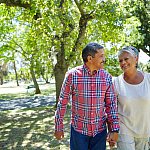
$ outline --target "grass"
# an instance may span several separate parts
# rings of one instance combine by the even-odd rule
[[[31,109],[17,110],[6,111],[0,112],[0,149],[5,150],[57,150],[69,150],[70,124],[69,126],[70,119],[70,115],[69,111],[66,113],[64,122],[65,130],[65,138],[61,141],[57,141],[54,136],[54,114],[55,110],[53,106],[49,107],[44,107]]]
[[[27,109],[3,111],[0,112],[0,150],[53,150],[69,150],[70,127],[69,123],[70,121],[70,111],[69,106],[64,120],[65,134],[65,138],[61,141],[56,140],[54,136],[54,116],[55,110],[54,106],[50,106],[48,107],[39,107]],[[10,100],[15,99],[17,99],[23,97],[32,97],[32,93],[22,93],[18,94],[2,94],[0,95],[0,99]],[[46,90],[42,91],[42,95],[48,95],[53,93],[55,89],[50,89],[52,90]]]
[[[20,98],[18,99],[22,98],[26,98],[30,97],[35,96],[34,91],[26,93],[19,93],[15,94],[17,93],[13,94],[0,94],[0,100],[12,100],[16,99]],[[40,95],[48,96],[55,93],[55,89],[54,88],[50,88],[52,89],[41,90],[41,94]]]
[[[49,149],[54,150],[63,149],[67,150],[69,143],[69,134],[70,133],[66,132],[65,137],[65,139],[60,142],[55,139],[53,133],[54,135],[54,112],[55,110],[53,106],[49,107],[45,107],[30,109],[18,110],[4,111],[0,112],[0,149],[5,150],[13,150],[11,149],[20,150],[26,150],[24,149],[31,150],[47,150]],[[66,131],[69,131],[69,113],[67,113],[65,118],[65,127]]]

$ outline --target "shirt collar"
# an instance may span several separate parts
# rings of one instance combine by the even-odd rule
[[[85,63],[83,66],[83,67],[86,72],[90,75],[91,75],[91,72],[89,68]],[[98,71],[95,70],[92,75],[92,76],[96,74]]]

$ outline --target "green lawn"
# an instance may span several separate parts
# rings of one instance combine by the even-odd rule
[[[0,149],[5,150],[9,149],[12,150],[26,150],[24,149],[31,150],[46,150],[50,149],[54,150],[63,149],[67,150],[67,149],[69,142],[69,118],[68,114],[66,115],[65,124],[65,130],[67,131],[65,135],[65,139],[61,142],[59,142],[55,139],[53,135],[54,133],[54,108],[52,107],[45,107],[41,108],[21,110],[1,111],[0,114]]]
[[[69,150],[70,124],[69,125],[70,119],[70,109],[68,109],[67,113],[66,113],[64,122],[65,130],[65,138],[61,141],[57,141],[54,136],[54,116],[55,110],[54,106],[51,106],[47,107],[39,107],[27,109],[17,110],[1,111],[0,114],[0,150]],[[13,99],[23,97],[31,97],[32,94],[29,95],[25,94],[11,94],[7,95],[4,94],[0,95],[0,99],[10,100]],[[43,91],[42,93],[43,95],[47,95],[55,91]]]
[[[49,107],[45,107],[30,109],[19,110],[3,111],[0,112],[0,149],[5,150],[57,150],[69,150],[69,135],[70,127],[69,123],[70,119],[70,114],[68,110],[68,112],[65,116],[65,122],[64,120],[65,128],[65,138],[60,142],[56,140],[53,134],[54,134],[54,114],[55,110],[53,106]]]

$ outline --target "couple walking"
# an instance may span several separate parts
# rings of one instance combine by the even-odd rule
[[[104,70],[105,55],[103,46],[102,46],[97,43],[89,43],[82,51],[82,57],[84,64],[81,66],[76,67],[68,71],[65,78],[62,86],[55,116],[55,137],[60,141],[64,136],[64,131],[63,120],[66,110],[66,108],[71,96],[71,122],[70,145],[71,150],[106,150],[106,139],[109,143],[110,147],[114,147],[117,142],[117,150],[148,150],[148,138],[150,135],[150,123],[149,119],[150,113],[150,74],[141,71],[137,69],[139,54],[138,50],[134,47],[130,46],[125,47],[119,51],[118,56],[120,66],[123,72],[120,76],[116,77],[113,82],[111,76],[108,72]]]

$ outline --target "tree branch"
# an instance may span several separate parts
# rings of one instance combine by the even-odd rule
[[[79,22],[79,30],[78,37],[72,50],[72,52],[74,52],[78,49],[79,45],[83,44],[82,43],[82,41],[85,35],[87,24],[89,20],[93,19],[94,15],[93,16],[91,12],[90,14],[87,14],[81,15]]]
[[[84,12],[78,0],[74,0],[82,16],[84,13]]]
[[[26,8],[30,8],[30,4],[28,3],[22,3],[21,0],[0,0],[0,4],[4,3],[5,4],[8,6],[16,6]]]
[[[81,5],[78,0],[74,0],[80,12],[81,16],[79,22],[79,31],[78,36],[76,40],[75,44],[72,50],[72,52],[73,52],[77,51],[78,47],[82,44],[82,40],[84,39],[85,34],[88,21],[94,18],[94,11],[92,11],[88,14],[86,14],[81,6]],[[71,61],[72,57],[74,57],[71,53],[70,55],[70,59]]]
[[[61,0],[60,3],[59,7],[62,8],[63,6],[64,0]]]

